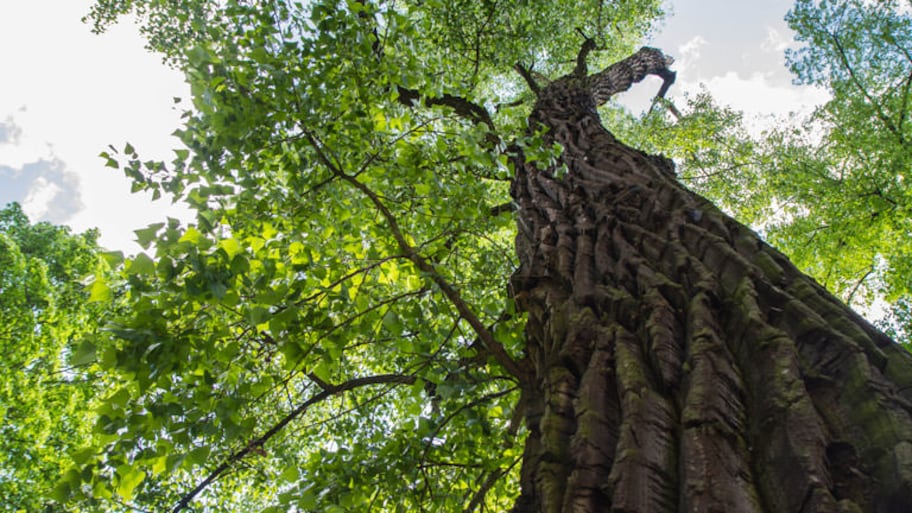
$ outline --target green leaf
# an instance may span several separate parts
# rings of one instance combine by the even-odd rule
[[[243,251],[243,249],[239,242],[235,239],[223,239],[218,242],[218,247],[224,250],[227,254],[230,259],[239,253]]]
[[[184,233],[177,242],[189,242],[194,245],[198,245],[202,237],[202,233],[194,227],[190,226]]]
[[[125,501],[131,500],[136,487],[145,479],[146,473],[131,465],[125,464],[117,468],[117,478],[115,491]]]
[[[106,302],[111,300],[112,296],[112,291],[105,281],[105,277],[97,276],[91,286],[88,302]]]
[[[300,478],[300,470],[295,466],[289,466],[279,475],[279,480],[283,482],[297,482]]]
[[[78,366],[86,365],[95,361],[96,357],[96,346],[91,341],[85,340],[77,347],[70,360],[71,365]]]
[[[164,472],[168,468],[167,465],[168,456],[166,454],[165,456],[161,456],[155,459],[151,466],[151,471],[153,476],[157,476]]]
[[[126,271],[128,275],[151,275],[155,273],[156,266],[153,260],[144,253],[140,252],[132,259]]]
[[[121,264],[124,260],[124,256],[122,251],[108,251],[100,253],[104,259],[107,264],[112,267],[116,267]]]
[[[210,449],[208,446],[201,446],[203,447],[198,447],[190,451],[187,456],[186,460],[189,464],[194,465],[203,465],[208,460]]]
[[[81,480],[79,472],[74,468],[69,468],[56,483],[53,487],[50,494],[53,499],[61,503],[67,502],[70,497],[77,488]]]
[[[396,334],[400,334],[403,329],[403,324],[398,314],[394,311],[390,310],[383,316],[382,323],[391,333]]]
[[[312,369],[312,372],[321,380],[325,382],[331,381],[332,375],[332,364],[325,359],[321,359]]]
[[[146,228],[133,231],[136,235],[138,244],[144,249],[148,249],[151,243],[156,237],[159,230],[164,227],[164,223],[155,223],[150,225]]]
[[[297,504],[299,508],[305,511],[309,511],[315,509],[317,506],[317,497],[313,492],[309,490],[305,490],[298,494]]]

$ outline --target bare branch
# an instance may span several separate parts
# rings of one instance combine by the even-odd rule
[[[477,124],[485,124],[493,131],[495,127],[489,112],[483,107],[463,97],[445,93],[440,97],[425,97],[422,102],[425,107],[437,106],[446,106],[452,108],[455,113],[460,116]],[[402,86],[397,86],[398,96],[398,102],[406,106],[411,107],[418,103],[421,94],[415,89],[406,88]]]

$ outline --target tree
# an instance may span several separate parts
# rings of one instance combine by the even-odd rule
[[[905,179],[909,164],[911,130],[908,121],[912,96],[912,19],[907,7],[894,0],[879,2],[816,3],[803,0],[796,3],[786,20],[806,45],[788,55],[790,67],[800,82],[826,85],[834,98],[816,112],[813,128],[824,135],[818,144],[812,147],[809,167],[827,166],[832,172],[801,180],[831,198],[830,207],[816,206],[807,214],[804,229],[783,230],[782,239],[806,240],[809,227],[819,233],[820,260],[829,261],[828,255],[838,252],[847,254],[843,264],[822,265],[820,274],[843,275],[848,287],[879,293],[894,303],[894,320],[909,324],[910,317],[902,312],[912,293],[909,287],[912,269],[909,264],[912,251],[905,237],[909,230],[909,186]],[[838,221],[823,224],[824,215]]]
[[[82,368],[94,358],[94,347],[88,339],[95,328],[99,308],[86,302],[88,295],[82,283],[87,276],[101,270],[96,243],[97,233],[92,231],[79,235],[71,234],[68,229],[44,223],[31,224],[18,205],[14,203],[0,209],[0,373],[3,377],[0,392],[0,492],[3,499],[2,511],[45,511],[53,488],[59,477],[71,464],[69,453],[77,450],[89,434],[86,406],[96,389]]]
[[[181,9],[161,3],[101,3],[93,18],[101,28],[123,10],[145,15],[150,42],[187,73],[194,101],[178,134],[187,146],[172,163],[142,162],[133,146],[103,156],[135,178],[138,187],[179,196],[197,209],[197,224],[185,227],[173,220],[136,232],[148,252],[124,259],[116,300],[127,314],[116,317],[97,361],[117,383],[99,406],[94,453],[83,457],[60,485],[74,497],[178,511],[196,505],[212,511],[485,510],[526,512],[601,511],[899,511],[911,497],[910,357],[744,227],[677,183],[671,162],[625,147],[603,127],[596,107],[651,73],[673,81],[668,58],[655,48],[632,49],[659,11],[655,2],[594,3],[590,7],[519,2],[261,3],[194,1],[190,31],[174,33],[155,24]]]

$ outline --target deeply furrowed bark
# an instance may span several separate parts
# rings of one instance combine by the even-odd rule
[[[526,386],[528,435],[521,477],[522,493],[513,511],[525,513],[658,512],[912,512],[912,357],[814,282],[752,232],[676,182],[672,162],[627,148],[603,128],[595,109],[592,82],[569,76],[543,90],[529,123],[547,127],[547,142],[557,141],[564,149],[558,165],[543,170],[517,156],[513,195],[520,208],[517,247],[521,265],[511,281],[517,304],[528,312],[527,351],[535,376]]]

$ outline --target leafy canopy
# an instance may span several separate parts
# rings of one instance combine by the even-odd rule
[[[74,235],[66,228],[43,223],[31,224],[19,206],[14,203],[0,209],[0,377],[0,477],[0,495],[3,499],[2,511],[45,511],[59,476],[72,464],[68,454],[78,448],[89,434],[86,406],[98,389],[88,368],[95,357],[95,347],[91,340],[101,308],[96,304],[87,303],[88,294],[83,283],[84,279],[105,269],[98,255],[95,231]]]
[[[140,188],[182,199],[197,209],[197,223],[188,227],[173,219],[136,231],[145,252],[119,260],[120,277],[100,284],[97,296],[119,311],[95,360],[114,382],[100,402],[92,446],[80,453],[61,485],[69,500],[104,509],[126,504],[153,510],[200,505],[211,511],[387,511],[507,509],[514,498],[521,447],[515,358],[520,358],[522,322],[507,299],[507,279],[514,267],[507,154],[522,146],[529,159],[550,159],[554,153],[524,127],[532,98],[512,68],[517,62],[552,77],[572,69],[584,33],[603,47],[596,60],[606,62],[631,52],[660,13],[658,0],[567,3],[514,1],[328,2],[195,2],[100,1],[89,16],[100,30],[128,11],[139,15],[151,46],[186,73],[193,97],[177,135],[185,146],[170,163],[143,161],[133,146],[102,154],[111,166],[122,168]]]
[[[789,64],[800,82],[827,86],[834,98],[817,111],[812,127],[822,133],[820,140],[810,146],[799,184],[811,190],[804,197],[809,211],[795,228],[782,230],[782,238],[796,246],[803,241],[813,240],[814,252],[801,254],[805,261],[817,257],[820,275],[840,277],[831,280],[850,290],[878,292],[900,305],[912,297],[912,244],[910,240],[912,197],[908,174],[912,164],[912,124],[909,119],[912,100],[912,17],[907,7],[894,0],[878,2],[814,2],[798,1],[787,19],[805,46],[787,55]],[[901,309],[896,311],[902,321]]]

